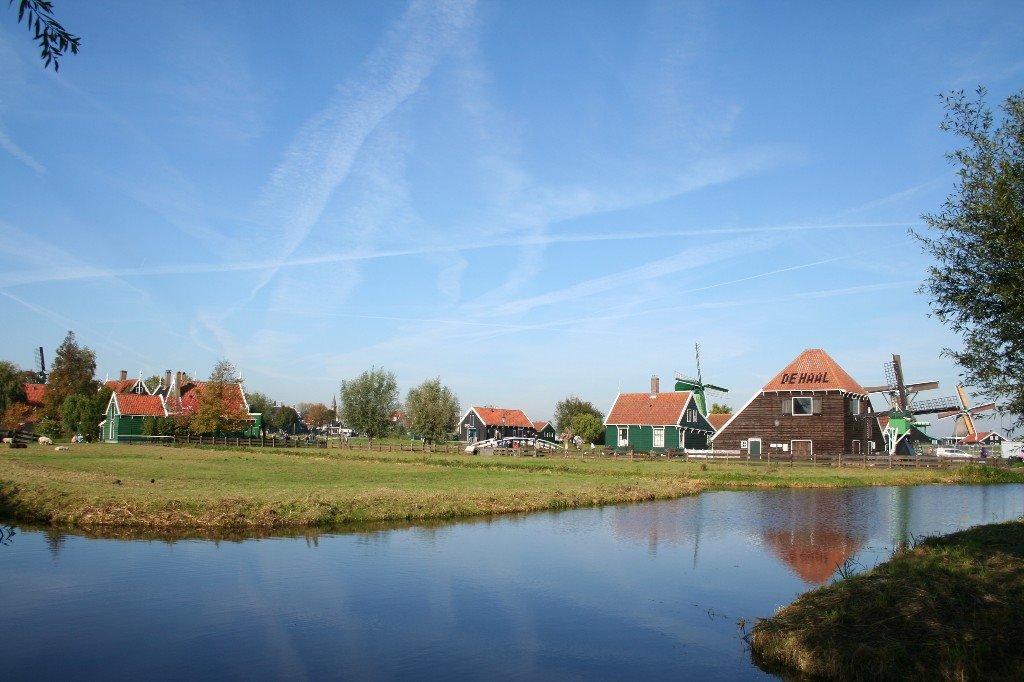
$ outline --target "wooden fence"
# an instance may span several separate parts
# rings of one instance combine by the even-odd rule
[[[687,461],[727,465],[740,464],[755,466],[791,466],[910,468],[936,468],[953,467],[984,462],[989,466],[1007,466],[1008,460],[997,457],[982,459],[975,457],[959,458],[928,455],[908,456],[892,456],[873,454],[850,454],[795,456],[791,453],[762,453],[761,458],[752,458],[749,453],[737,450],[667,450],[659,453],[624,451],[607,448],[593,451],[576,449],[549,451],[537,451],[531,448],[487,448],[479,451],[477,455],[502,456],[562,457],[640,461]],[[196,436],[174,436],[173,442],[185,445],[313,449],[366,450],[380,452],[412,452],[460,454],[465,452],[466,443],[455,443],[427,445],[419,441],[404,443],[382,443],[348,442],[320,439],[310,441],[303,438],[255,438]]]
[[[184,435],[173,437],[173,443],[180,444],[206,446],[227,446],[257,448],[263,447],[269,448],[323,449],[364,450],[383,452],[415,452],[458,453],[464,450],[465,444],[426,445],[419,441],[411,441],[402,444],[353,442],[345,443],[341,441],[322,439],[308,440],[304,438],[256,438]]]

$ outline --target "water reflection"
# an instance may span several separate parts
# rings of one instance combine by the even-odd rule
[[[0,638],[5,644],[4,676],[14,679],[167,679],[229,677],[510,679],[625,678],[763,679],[767,676],[752,665],[735,624],[769,615],[812,585],[825,581],[848,559],[868,567],[886,558],[893,546],[915,535],[945,533],[973,524],[1015,518],[1024,513],[1024,486],[713,492],[673,501],[428,524],[380,524],[323,532],[206,536],[69,534],[48,528],[0,527],[0,560],[5,592]]]

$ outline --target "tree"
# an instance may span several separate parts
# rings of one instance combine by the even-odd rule
[[[287,433],[294,431],[299,422],[299,416],[295,409],[287,406],[280,406],[276,413],[273,425],[280,431]]]
[[[3,414],[12,404],[24,402],[26,399],[22,374],[22,370],[12,363],[5,361],[0,361],[0,414]]]
[[[303,415],[303,420],[309,428],[319,429],[331,422],[330,409],[325,405],[321,403],[315,403],[308,407]]]
[[[711,409],[711,414],[732,414],[732,408],[725,404],[713,403]]]
[[[409,390],[406,400],[407,423],[412,432],[430,442],[447,441],[449,435],[457,429],[460,412],[458,396],[437,377],[425,381],[419,386]]]
[[[598,410],[588,401],[584,401],[576,396],[572,395],[563,400],[558,402],[555,407],[554,416],[557,431],[561,433],[572,430],[572,422],[576,415],[581,414],[590,414],[596,417],[598,421],[603,421],[603,414]]]
[[[41,47],[41,57],[44,61],[44,67],[48,67],[52,64],[55,71],[59,71],[59,60],[69,49],[73,54],[77,54],[80,46],[80,38],[69,33],[54,17],[52,13],[52,2],[48,0],[20,0],[18,4],[18,24],[27,16],[27,25],[29,29],[34,31],[34,38]],[[15,0],[9,0],[9,5],[13,5]]]
[[[372,368],[353,380],[342,381],[340,391],[342,419],[347,426],[366,435],[371,440],[384,436],[391,426],[390,415],[399,408],[397,382],[394,374],[383,369]]]
[[[965,146],[946,155],[956,169],[957,179],[940,212],[923,216],[930,230],[923,234],[913,233],[936,262],[919,291],[930,296],[932,314],[963,338],[963,350],[943,349],[943,354],[954,359],[962,368],[965,381],[1000,402],[1002,412],[1019,415],[1014,427],[1024,426],[1024,90],[1008,97],[1001,107],[1002,115],[1000,123],[985,102],[986,89],[978,88],[976,100],[968,100],[962,91],[940,97],[946,112],[940,128],[964,139]]]
[[[75,394],[94,395],[99,385],[93,378],[96,370],[96,359],[94,351],[88,348],[79,346],[73,331],[69,332],[57,350],[48,379],[44,396],[44,415],[51,419],[59,419],[61,407],[66,399]]]
[[[77,394],[69,397],[63,404],[60,411],[61,425],[65,435],[86,434],[93,434],[98,431],[99,418],[96,412],[96,402],[95,397]]]
[[[572,429],[575,434],[579,436],[585,441],[589,443],[595,443],[600,440],[603,442],[604,430],[604,425],[602,420],[591,413],[587,412],[582,412],[575,415],[572,420]]]
[[[143,380],[144,385],[146,386],[147,390],[151,392],[155,390],[161,383],[163,378],[161,375],[151,375]]]
[[[251,413],[257,413],[262,415],[261,428],[261,435],[265,437],[266,433],[267,427],[272,425],[269,423],[273,412],[274,402],[270,397],[262,393],[257,392],[246,394],[246,399]]]
[[[190,417],[189,426],[192,432],[199,434],[236,432],[244,429],[249,420],[249,416],[235,398],[237,394],[237,369],[227,360],[220,360],[215,365],[208,380],[202,388],[198,398],[198,402],[195,413]]]
[[[34,418],[35,414],[35,409],[24,403],[12,403],[4,412],[0,413],[0,428],[5,430],[16,431],[21,429],[22,425]]]

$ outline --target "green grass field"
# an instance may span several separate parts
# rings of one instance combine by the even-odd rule
[[[354,522],[440,519],[673,498],[714,488],[827,487],[1004,481],[1024,482],[1024,474],[1007,470],[987,471],[980,467],[952,470],[833,469],[822,467],[774,467],[668,461],[565,459],[558,455],[539,458],[328,449],[258,449],[175,447],[140,445],[81,444],[64,453],[42,446],[0,450],[0,512],[22,521],[87,528],[110,527],[162,529],[327,527]]]
[[[763,668],[793,679],[875,680],[879,679],[996,680],[1024,679],[1024,654],[1021,646],[1024,630],[1019,608],[1024,601],[1024,524],[1018,521],[973,528],[946,536],[927,539],[872,570],[807,593],[775,615],[758,623],[749,637],[755,659]]]

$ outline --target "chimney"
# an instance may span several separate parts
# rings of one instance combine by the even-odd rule
[[[659,394],[659,379],[656,375],[651,377],[651,395],[654,396]]]
[[[121,381],[126,381],[128,377],[128,373],[127,370],[120,370],[120,375],[119,377]]]
[[[167,369],[169,370],[165,370],[164,378],[163,382],[163,386],[164,390],[169,389],[171,382],[171,370]]]

